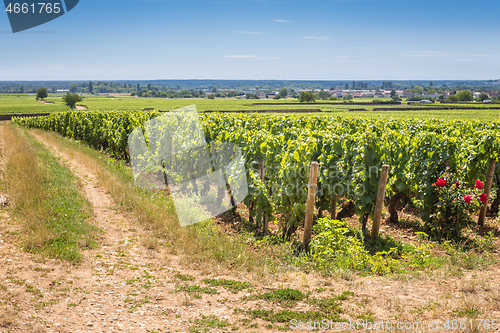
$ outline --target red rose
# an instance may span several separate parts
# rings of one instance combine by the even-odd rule
[[[480,200],[483,204],[487,202],[488,198],[488,196],[484,193],[483,192],[480,196]]]
[[[442,187],[446,186],[447,182],[446,184],[446,180],[439,178],[438,180],[437,178],[436,184],[438,187]]]
[[[456,182],[455,184],[458,189],[459,185],[460,187],[459,182]]]
[[[480,180],[476,180],[474,187],[478,189],[483,189],[483,184]]]
[[[471,195],[466,195],[464,198],[465,203],[470,204],[472,199]]]

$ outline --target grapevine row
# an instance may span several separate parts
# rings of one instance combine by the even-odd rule
[[[207,142],[233,142],[240,146],[246,160],[246,164],[249,193],[245,200],[251,216],[257,218],[257,224],[266,216],[279,215],[282,230],[290,236],[304,219],[307,194],[308,169],[312,160],[321,163],[318,184],[317,206],[320,210],[329,210],[332,201],[341,198],[351,201],[354,205],[355,211],[364,224],[373,211],[377,193],[381,166],[386,163],[391,166],[386,194],[390,198],[410,197],[420,210],[424,221],[429,220],[434,202],[433,185],[447,167],[450,172],[462,174],[464,181],[470,184],[477,179],[483,179],[489,158],[497,158],[500,150],[500,122],[421,120],[350,118],[323,116],[289,115],[225,114],[212,113],[200,115]],[[160,114],[155,112],[65,112],[45,117],[13,119],[15,123],[31,128],[35,127],[57,132],[64,136],[83,141],[92,147],[110,152],[114,157],[128,160],[127,139],[132,130]],[[261,181],[256,167],[260,159],[264,159],[266,164],[265,182]],[[394,206],[389,205],[390,214],[395,214]]]

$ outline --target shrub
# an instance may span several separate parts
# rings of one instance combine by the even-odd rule
[[[432,201],[423,209],[428,213],[422,215],[430,234],[438,238],[457,239],[461,238],[461,231],[468,226],[474,223],[471,214],[478,211],[483,203],[487,201],[487,195],[482,191],[483,183],[477,180],[473,188],[467,186],[457,174],[452,174],[445,172],[442,176],[437,179],[433,186]]]
[[[313,260],[321,266],[332,266],[339,268],[350,269],[356,271],[370,271],[376,274],[385,274],[393,272],[398,269],[398,262],[391,257],[398,249],[392,248],[388,251],[377,252],[374,256],[371,256],[364,243],[364,236],[361,230],[350,227],[346,222],[331,220],[324,218],[319,220],[313,229],[317,234],[310,243],[310,249]]]
[[[315,102],[316,98],[316,96],[312,91],[308,91],[306,92],[301,92],[300,94],[299,101],[302,102]]]

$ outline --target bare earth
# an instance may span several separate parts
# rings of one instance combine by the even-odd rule
[[[0,332],[46,332],[186,332],[195,319],[210,315],[230,321],[231,325],[215,330],[227,332],[275,332],[265,327],[269,322],[254,320],[258,327],[246,327],[241,320],[248,317],[234,312],[233,308],[252,309],[282,309],[276,305],[262,301],[241,302],[241,297],[251,293],[246,291],[233,294],[220,287],[218,295],[204,295],[200,300],[181,293],[172,293],[178,285],[203,285],[202,279],[210,277],[239,279],[231,276],[213,275],[207,268],[187,269],[178,256],[171,255],[161,248],[150,250],[143,244],[149,233],[131,217],[115,209],[113,200],[97,182],[95,176],[63,152],[56,150],[38,137],[82,182],[84,194],[93,207],[95,225],[103,230],[99,248],[86,251],[84,261],[76,267],[57,260],[41,258],[23,251],[18,245],[21,231],[5,210],[0,210]],[[481,311],[479,318],[500,319],[500,267],[493,267],[485,271],[468,272],[461,277],[443,279],[438,276],[424,280],[396,281],[378,277],[360,277],[353,275],[344,279],[334,280],[297,272],[278,277],[273,281],[250,281],[256,289],[264,288],[268,289],[289,287],[309,291],[318,296],[326,296],[332,288],[337,294],[345,290],[354,292],[354,297],[343,304],[344,318],[355,320],[354,315],[371,312],[377,320],[388,320],[394,322],[419,321],[442,318],[469,305]],[[173,276],[179,272],[196,277],[196,282],[181,282]],[[296,311],[313,309],[310,305],[299,302],[292,310]],[[327,291],[314,291],[322,286]],[[451,330],[457,332],[467,330]]]

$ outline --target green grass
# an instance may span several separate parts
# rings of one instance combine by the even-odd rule
[[[97,247],[96,237],[100,230],[89,224],[91,207],[89,203],[80,193],[77,178],[39,143],[24,131],[11,128],[20,142],[24,142],[27,156],[33,158],[28,165],[21,161],[22,165],[15,161],[18,174],[10,174],[13,170],[7,170],[8,189],[14,192],[15,204],[12,209],[13,217],[22,223],[25,230],[26,238],[23,246],[27,251],[77,263],[83,259],[82,249]],[[36,174],[40,177],[32,180],[40,182],[35,187],[29,189],[28,178],[24,178],[19,171],[26,173]],[[27,196],[30,200],[24,200]]]
[[[244,313],[252,319],[260,319],[274,323],[274,322],[283,323],[289,323],[293,320],[296,320],[300,322],[305,322],[320,321],[326,319],[336,322],[347,321],[341,318],[338,314],[327,314],[323,312],[319,311],[305,311],[301,312],[297,311],[285,310],[276,311],[272,309],[268,310],[257,309],[255,310],[248,310]]]
[[[145,109],[150,109],[166,111],[172,110],[190,105],[196,105],[198,111],[264,110],[287,109],[321,109],[322,113],[326,112],[330,115],[351,117],[398,118],[418,118],[422,119],[435,118],[449,120],[455,119],[470,120],[474,119],[486,121],[499,119],[500,113],[496,110],[442,110],[402,111],[398,110],[390,111],[370,111],[374,108],[383,107],[397,108],[401,106],[393,105],[374,106],[370,105],[363,106],[349,105],[343,105],[343,101],[317,101],[325,105],[312,104],[308,105],[251,105],[255,103],[293,103],[299,101],[295,99],[280,100],[266,99],[258,100],[234,99],[172,99],[150,98],[136,98],[125,96],[84,96],[83,101],[77,104],[87,106],[89,110],[94,110],[106,111],[110,110],[129,111],[141,111]],[[37,102],[33,96],[23,95],[0,94],[0,114],[49,113],[69,110],[61,101],[61,95],[49,95],[47,100],[56,103],[52,105]],[[458,106],[463,107],[468,105],[462,104],[443,104],[438,103],[429,105],[429,107],[451,107]],[[374,99],[356,99],[351,102],[362,103],[370,102]],[[355,108],[364,108],[369,111],[347,111]],[[472,107],[482,107],[481,103],[468,104]],[[329,105],[324,103],[335,103],[335,105]]]
[[[222,279],[204,279],[203,282],[209,285],[214,287],[217,286],[221,286],[230,291],[234,293],[247,289],[251,287],[251,284],[248,282],[242,282],[230,280]]]
[[[229,322],[225,320],[221,320],[215,316],[213,315],[207,316],[203,316],[202,314],[202,318],[194,320],[194,325],[193,325],[188,328],[189,332],[205,332],[209,331],[213,329],[221,329],[226,327],[229,326]]]
[[[44,104],[37,101],[34,96],[28,96],[28,94],[0,94],[0,115],[19,114],[26,114],[49,113],[64,111],[70,110],[69,108],[63,104],[60,97],[55,97],[51,95],[45,100],[50,101],[54,101],[54,104]]]
[[[182,281],[194,281],[195,279],[194,277],[186,274],[186,275],[180,273],[176,273],[174,276],[174,278]]]
[[[95,227],[87,223],[90,218],[90,204],[82,195],[79,191],[76,177],[72,174],[70,170],[60,164],[55,157],[48,152],[41,144],[30,138],[29,140],[34,146],[38,159],[47,170],[47,175],[46,184],[48,195],[47,200],[42,203],[50,213],[45,223],[48,229],[54,236],[50,239],[40,248],[30,248],[31,251],[37,253],[44,253],[52,257],[63,259],[72,262],[78,262],[83,258],[81,248],[93,248],[97,246],[95,238],[99,230]]]
[[[175,293],[184,292],[188,294],[219,294],[219,293],[216,289],[208,287],[203,287],[196,285],[191,286],[187,285],[182,286],[178,287],[174,290]]]

